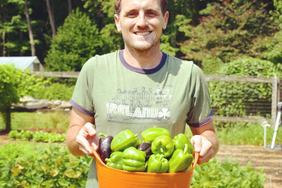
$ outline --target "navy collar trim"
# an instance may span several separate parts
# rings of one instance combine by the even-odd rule
[[[122,63],[126,68],[132,71],[143,74],[152,74],[158,71],[163,67],[165,63],[167,58],[167,54],[163,52],[162,51],[162,55],[163,53],[161,61],[158,66],[152,69],[143,69],[134,67],[127,63],[125,59],[124,58],[124,54],[123,56],[124,50],[120,50],[119,52],[119,56]]]

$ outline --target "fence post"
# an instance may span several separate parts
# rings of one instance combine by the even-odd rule
[[[271,124],[274,126],[276,120],[277,112],[277,105],[279,101],[280,95],[278,95],[280,91],[278,88],[278,86],[281,84],[278,84],[278,80],[277,76],[274,76],[272,84],[272,100],[271,117]]]

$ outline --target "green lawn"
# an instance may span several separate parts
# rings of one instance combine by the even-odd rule
[[[53,113],[42,113],[42,114],[26,112],[16,112],[12,114],[12,129],[22,130],[39,128],[57,130],[61,130],[65,133],[68,127],[70,119],[70,115],[59,112]],[[241,123],[234,123],[233,127],[229,122],[229,126],[222,128],[217,128],[217,134],[221,143],[233,145],[254,145],[263,146],[264,134],[264,129],[261,125],[261,123],[253,124],[255,123],[247,123],[249,124],[244,123],[240,124]],[[274,128],[269,126],[267,129],[267,137],[266,135],[267,140],[266,144],[271,144]],[[276,144],[282,145],[282,129],[280,125],[276,139]],[[5,126],[2,119],[0,117],[0,130],[3,130]],[[188,136],[191,136],[191,132],[187,131]],[[213,123],[217,126],[217,121]]]
[[[22,130],[39,128],[46,129],[61,130],[66,131],[69,125],[70,119],[70,115],[59,112],[51,113],[44,113],[38,114],[40,113],[22,112],[16,112],[12,113],[12,120],[11,122],[12,126],[12,130]],[[4,130],[5,126],[2,118],[0,118],[0,130]]]

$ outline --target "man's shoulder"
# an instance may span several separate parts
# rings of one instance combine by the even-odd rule
[[[171,55],[167,54],[168,60],[173,63],[177,63],[181,64],[190,65],[190,66],[194,64],[193,61],[182,59],[179,58]]]
[[[118,51],[114,51],[116,52],[113,52],[101,55],[96,54],[96,55],[88,59],[84,65],[83,66],[81,72],[90,73],[92,74],[94,71],[98,71],[105,68],[105,67],[109,68],[118,63],[114,63],[117,62],[119,60]]]
[[[99,55],[101,54],[97,54],[89,59],[87,62],[94,62],[98,61],[98,62],[102,60],[104,61],[107,60],[114,60],[114,58],[118,57],[118,52],[120,51],[113,51],[115,52],[111,52],[106,54]]]

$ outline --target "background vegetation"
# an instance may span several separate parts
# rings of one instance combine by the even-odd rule
[[[180,58],[192,60],[202,68],[206,74],[212,74],[224,64],[242,57],[251,57],[270,61],[275,64],[280,64],[282,56],[282,37],[281,30],[282,0],[203,0],[199,1],[191,0],[169,0],[168,8],[170,15],[168,27],[163,33],[161,46],[162,50]],[[123,48],[122,35],[116,31],[113,18],[114,12],[114,0],[76,0],[62,1],[48,0],[44,1],[28,0],[26,5],[24,0],[5,0],[0,2],[0,56],[12,56],[31,55],[31,40],[28,33],[32,31],[36,53],[38,57],[49,71],[79,71],[88,58],[97,54],[103,54]],[[28,28],[25,7],[28,6],[31,28]]]
[[[251,76],[264,77],[281,75],[282,49],[282,0],[169,0],[169,7],[170,17],[168,26],[161,39],[161,49],[165,52],[183,59],[192,60],[201,67],[205,74],[220,75]],[[114,11],[113,6],[114,0],[74,0],[62,1],[48,0],[44,1],[32,0],[1,0],[0,5],[0,56],[25,56],[36,55],[48,71],[79,71],[88,58],[95,55],[107,53],[123,48],[122,36],[116,30],[113,18]],[[90,157],[74,157],[67,152],[67,148],[59,145],[25,144],[8,144],[0,148],[0,186],[5,187],[84,187],[89,167]],[[40,129],[56,131],[64,133],[69,125],[69,116],[61,113],[48,113],[44,114],[30,113],[12,113],[8,110],[12,104],[17,102],[22,95],[30,95],[39,98],[69,100],[72,92],[74,83],[70,84],[62,80],[54,79],[48,81],[27,77],[28,73],[23,73],[13,68],[0,66],[0,74],[0,111],[3,118],[0,118],[0,129],[6,128],[16,130]],[[191,187],[209,186],[260,187],[265,180],[265,176],[254,171],[250,164],[245,168],[240,168],[238,163],[232,163],[228,160],[224,162],[213,160],[206,164],[196,167]],[[244,101],[252,103],[250,95],[256,95],[258,100],[270,101],[269,95],[270,91],[268,85],[260,84],[246,87],[237,83],[231,84],[215,82],[209,83],[213,108],[221,115],[227,116],[233,114],[240,116],[248,115],[251,105],[244,105]],[[221,143],[263,145],[263,129],[259,124],[215,122],[219,138]],[[228,106],[228,98],[235,95],[239,95],[236,105]],[[267,128],[267,143],[271,141],[273,129]],[[281,130],[279,130],[277,142],[281,144]],[[225,99],[217,97],[225,95]],[[7,125],[8,119],[13,120]],[[43,89],[39,87],[49,86]]]

